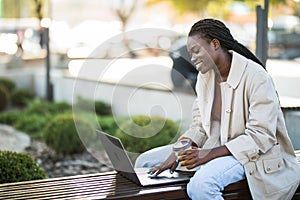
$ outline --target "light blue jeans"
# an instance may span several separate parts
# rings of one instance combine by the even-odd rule
[[[230,184],[245,179],[245,172],[243,166],[232,156],[226,156],[224,157],[217,158],[201,166],[195,173],[187,185],[187,193],[190,198],[194,200],[223,200],[222,191],[224,187]],[[161,147],[155,148],[144,153],[139,156],[136,161],[135,167],[152,167],[157,165],[164,161],[168,157],[172,151],[172,146],[170,145]]]

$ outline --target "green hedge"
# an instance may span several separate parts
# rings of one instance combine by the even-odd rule
[[[38,115],[37,114],[25,115],[25,114],[20,116],[13,126],[14,126],[15,129],[19,130],[28,134],[32,136],[30,137],[37,138],[41,138],[43,129],[47,124],[50,118],[50,117]]]
[[[65,102],[53,102],[45,101],[40,99],[36,99],[31,102],[29,102],[25,111],[28,114],[37,114],[43,116],[55,115],[59,113],[70,112],[72,111],[71,105]]]
[[[110,105],[102,101],[98,100],[94,101],[89,99],[85,99],[85,98],[79,96],[78,98],[77,96],[77,101],[75,105],[78,108],[82,111],[85,111],[90,112],[94,107],[94,110],[97,115],[106,116],[107,116],[112,114],[112,110]]]
[[[119,128],[122,124],[128,120],[128,117],[123,117],[105,116],[98,116],[98,122],[102,130],[103,131],[112,135],[116,135],[116,133]]]
[[[16,89],[11,92],[11,104],[14,106],[25,106],[29,101],[33,100],[34,96],[34,94],[33,93],[26,89]]]
[[[0,113],[0,123],[5,124],[12,126],[19,120],[19,118],[23,116],[23,112],[15,110],[11,110],[13,111],[9,111]]]
[[[17,153],[8,151],[0,151],[0,183],[9,183],[16,182],[33,180],[42,179],[46,178],[46,174],[45,171],[40,168],[40,167],[29,155],[21,153]]]
[[[10,97],[8,90],[2,85],[0,85],[0,112],[5,110],[8,105],[9,105]]]
[[[21,110],[14,110],[0,113],[0,123],[6,124],[12,126],[17,129],[23,132],[30,134],[34,138],[41,138],[42,131],[49,121],[57,115],[64,113],[71,113],[71,106],[65,102],[52,102],[44,101],[40,99],[36,99],[29,102],[27,107]]]
[[[180,133],[179,125],[175,122],[169,119],[157,116],[152,117],[140,115],[141,116],[134,116],[131,120],[125,121],[117,132],[116,136],[120,138],[125,147],[127,151],[138,153],[141,153],[153,148],[164,145],[168,144],[177,139],[179,133]]]
[[[8,78],[2,77],[0,77],[0,85],[4,86],[6,88],[9,93],[11,93],[16,87],[16,85],[14,81]]]
[[[107,116],[112,114],[112,110],[110,105],[102,101],[98,101],[100,100],[96,101],[95,102],[95,111],[97,115]]]
[[[45,128],[43,132],[43,137],[47,145],[52,148],[58,153],[65,154],[70,154],[81,153],[86,150],[77,132],[83,133],[88,137],[94,135],[95,130],[90,124],[90,123],[83,119],[76,119],[76,127],[75,122],[72,114],[62,114],[58,115],[49,122]],[[78,128],[78,132],[77,131]]]

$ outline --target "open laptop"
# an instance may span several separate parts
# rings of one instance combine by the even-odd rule
[[[186,182],[191,178],[187,174],[176,172],[172,174],[167,170],[163,172],[157,176],[152,176],[148,174],[149,168],[134,168],[128,156],[120,139],[110,135],[106,133],[99,130],[96,130],[97,133],[108,156],[109,157],[114,168],[117,172],[126,178],[136,183],[141,186],[149,186],[153,185],[164,184],[174,182],[182,182],[182,181]]]

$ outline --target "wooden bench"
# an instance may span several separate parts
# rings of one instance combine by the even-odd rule
[[[20,182],[16,183],[0,184],[0,199],[48,199],[126,199],[153,199],[189,199],[186,193],[186,183],[179,183],[170,185],[166,185],[146,187],[140,187],[115,172],[109,172],[105,173],[101,173],[85,175],[80,175],[67,177],[30,181]],[[246,181],[240,181],[226,187],[223,192],[224,199],[231,200],[237,199],[248,200],[252,199]],[[300,199],[300,186],[299,186],[292,200]],[[300,164],[300,151],[297,151],[298,161]]]

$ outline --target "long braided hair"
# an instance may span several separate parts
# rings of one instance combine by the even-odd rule
[[[247,48],[236,40],[235,40],[231,34],[229,29],[226,27],[224,23],[218,20],[209,18],[205,18],[207,19],[202,19],[197,22],[192,26],[188,36],[200,35],[203,39],[204,38],[211,40],[214,39],[218,39],[220,43],[222,48],[224,48],[228,50],[232,50],[261,65],[264,69],[265,67],[259,59]]]

